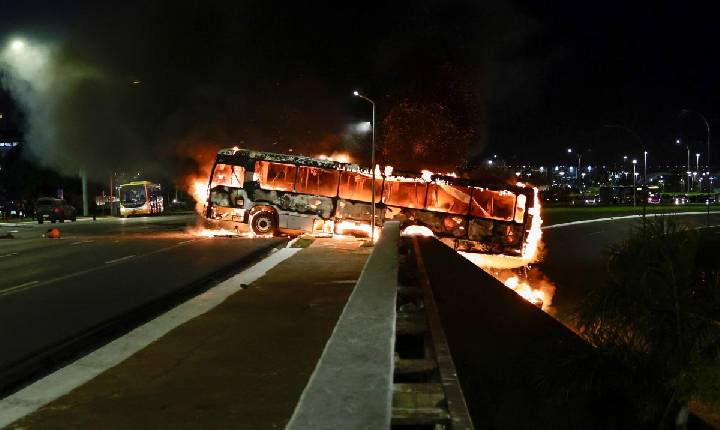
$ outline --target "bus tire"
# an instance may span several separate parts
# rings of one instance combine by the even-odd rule
[[[267,212],[260,212],[252,216],[251,227],[253,232],[258,235],[274,235],[276,231],[277,225],[276,227],[275,217],[271,213]]]

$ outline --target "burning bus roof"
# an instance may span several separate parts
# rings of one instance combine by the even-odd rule
[[[236,148],[229,148],[218,151],[217,157],[217,161],[227,164],[233,164],[233,161],[239,162],[246,161],[250,158],[285,163],[298,164],[316,167],[329,168],[342,168],[349,164],[330,160],[323,160],[306,156],[283,154]]]
[[[345,163],[327,159],[322,159],[299,155],[283,154],[245,149],[235,147],[218,150],[216,162],[226,164],[243,164],[250,159],[261,160],[323,168],[328,168],[353,171],[370,175],[371,171],[367,169],[363,169],[355,163]],[[532,192],[531,188],[526,188],[524,184],[519,183],[515,185],[504,183],[496,183],[490,184],[467,178],[458,177],[453,174],[441,174],[425,171],[421,172],[401,171],[393,171],[388,175],[381,169],[377,175],[378,178],[382,177],[389,181],[414,180],[426,182],[444,182],[457,185],[472,186],[495,191],[504,190],[528,194]]]

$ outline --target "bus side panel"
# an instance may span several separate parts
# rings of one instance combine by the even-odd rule
[[[301,194],[280,192],[272,190],[265,190],[257,188],[253,191],[252,195],[253,203],[258,204],[265,202],[275,206],[281,210],[291,212],[296,212],[301,214],[316,215],[323,219],[330,219],[334,211],[333,199],[329,197],[325,197]]]

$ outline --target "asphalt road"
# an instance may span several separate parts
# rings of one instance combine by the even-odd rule
[[[35,223],[0,224],[0,236],[10,232],[15,238],[0,240],[0,378],[21,366],[52,350],[59,350],[71,340],[88,334],[110,321],[121,321],[124,315],[192,288],[199,288],[232,269],[238,269],[274,247],[283,246],[284,239],[214,238],[197,237],[185,231],[196,222],[193,215],[148,218],[83,220],[73,223],[39,225]],[[43,239],[42,234],[52,227],[59,227],[61,239]],[[5,381],[0,380],[0,390]],[[67,355],[67,347],[62,348]]]
[[[633,218],[552,227],[543,229],[543,241],[545,245],[543,261],[535,266],[555,284],[556,290],[553,302],[555,315],[562,320],[566,320],[567,315],[576,307],[590,286],[606,282],[606,264],[609,247],[625,239],[631,228],[641,226],[641,219]],[[707,219],[704,215],[682,215],[673,217],[677,222],[692,228],[705,227]],[[720,225],[720,214],[710,214],[710,225]]]

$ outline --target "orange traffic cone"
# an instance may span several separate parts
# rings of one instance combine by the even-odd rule
[[[46,235],[45,237],[52,239],[59,239],[61,235],[60,236],[60,232],[58,228],[53,228],[48,230]]]

